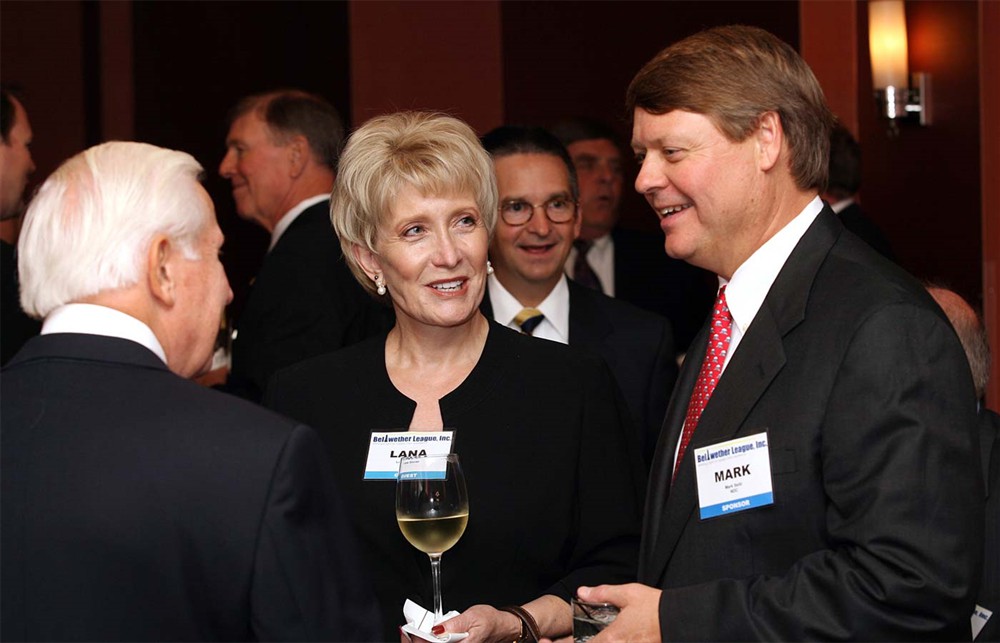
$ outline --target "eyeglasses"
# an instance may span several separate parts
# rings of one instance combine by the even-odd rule
[[[528,223],[534,213],[534,209],[540,207],[544,210],[546,217],[553,223],[565,223],[571,221],[576,213],[577,203],[566,196],[556,196],[540,204],[532,204],[524,200],[515,199],[504,201],[500,206],[500,216],[507,225],[518,226]]]

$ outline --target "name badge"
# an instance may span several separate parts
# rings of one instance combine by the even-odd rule
[[[972,640],[975,641],[988,621],[993,615],[992,611],[977,604],[975,607],[971,620],[972,636]]]
[[[701,448],[695,450],[697,483],[701,519],[707,519],[762,506],[773,504],[773,491],[769,456],[767,432],[757,434]]]
[[[404,457],[423,457],[433,455],[446,455],[451,453],[454,431],[427,432],[417,431],[401,431],[399,432],[372,432],[364,475],[364,480],[395,480],[398,474],[400,459]]]

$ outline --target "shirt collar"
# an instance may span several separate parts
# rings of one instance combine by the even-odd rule
[[[268,251],[274,248],[280,238],[288,228],[305,210],[314,205],[330,198],[330,194],[325,193],[311,197],[300,202],[285,214],[278,222],[275,226],[271,234],[271,239]]]
[[[566,277],[562,276],[550,293],[536,308],[545,315],[545,319],[533,335],[567,344],[569,340],[569,291]],[[513,319],[525,306],[516,299],[500,282],[495,275],[491,275],[487,282],[494,319],[500,323],[516,329]]]
[[[848,198],[831,204],[830,206],[834,213],[839,214],[844,210],[851,205],[855,203],[855,199],[851,198]]]
[[[742,335],[746,333],[776,278],[792,251],[823,208],[823,202],[817,196],[796,216],[752,254],[735,272],[729,281],[719,278],[720,285],[728,285],[726,291],[726,301],[734,321]]]
[[[57,333],[76,333],[114,337],[132,341],[144,346],[158,356],[167,365],[167,359],[161,344],[149,326],[134,317],[115,309],[100,305],[77,303],[72,303],[58,307],[46,317],[41,330],[42,335]]]

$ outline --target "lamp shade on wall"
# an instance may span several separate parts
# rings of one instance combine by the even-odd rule
[[[868,5],[869,9],[869,43],[872,67],[873,83],[876,89],[884,89],[891,86],[899,90],[908,86],[906,25],[903,0],[871,0]]]

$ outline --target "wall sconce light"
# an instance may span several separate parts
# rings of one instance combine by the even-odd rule
[[[930,86],[930,75],[926,73],[908,74],[907,68],[908,62],[907,35],[903,0],[870,0],[868,4],[869,12],[869,44],[875,95],[881,116],[889,119],[891,132],[898,132],[897,123],[901,121],[912,121],[924,125],[930,124],[929,98]]]

